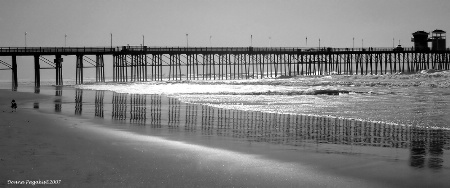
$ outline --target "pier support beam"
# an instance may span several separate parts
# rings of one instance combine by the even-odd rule
[[[127,55],[119,54],[121,55],[114,55],[113,58],[113,81],[116,82],[127,82],[128,80],[128,66]],[[132,79],[132,76],[131,77]]]
[[[104,62],[103,55],[99,54],[101,55],[96,55],[96,82],[105,82],[104,66]]]
[[[83,84],[83,55],[77,55],[76,58],[76,84]]]
[[[12,85],[14,91],[18,86],[17,71],[17,63],[16,56],[12,56],[12,67],[11,65],[12,73]]]
[[[55,57],[56,57],[54,61],[55,65],[56,73],[56,85],[60,85],[59,86],[63,85],[62,68],[63,57],[62,59],[61,56],[62,55],[55,55]]]
[[[117,82],[117,73],[118,75],[117,66],[118,56],[114,54],[113,55],[113,82]]]
[[[40,65],[39,60],[40,56],[39,55],[35,55],[34,58],[35,78],[35,87],[38,88],[40,87]]]

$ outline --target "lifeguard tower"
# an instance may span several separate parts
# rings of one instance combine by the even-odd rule
[[[435,51],[441,51],[446,50],[446,33],[445,31],[436,29],[432,33],[432,37],[430,39],[432,43],[432,50]]]

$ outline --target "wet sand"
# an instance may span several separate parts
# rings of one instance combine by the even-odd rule
[[[44,113],[34,110],[31,103],[37,100],[44,103],[49,101],[47,97],[30,93],[13,92],[0,90],[0,170],[0,186],[15,187],[17,185],[8,185],[8,180],[19,181],[34,180],[61,180],[60,186],[71,187],[239,187],[393,187],[430,185],[431,186],[442,185],[441,177],[435,177],[439,181],[435,182],[428,175],[421,177],[421,173],[403,172],[409,167],[395,162],[358,156],[347,156],[337,153],[329,153],[325,151],[313,152],[277,145],[250,143],[238,143],[236,149],[228,144],[237,142],[234,140],[218,143],[203,141],[203,144],[188,142],[189,138],[180,137],[173,140],[158,136],[147,135],[108,127],[108,121],[101,121],[55,113]],[[9,104],[13,96],[18,102],[19,110],[11,114]],[[88,106],[84,106],[84,111],[94,111]],[[417,180],[409,180],[414,176]],[[223,147],[218,145],[229,145]]]

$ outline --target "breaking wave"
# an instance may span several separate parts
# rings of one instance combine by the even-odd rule
[[[310,89],[312,88],[304,90],[296,91],[272,91],[252,92],[227,92],[219,93],[217,94],[226,95],[289,95],[287,96],[296,95],[337,95],[342,94],[357,93],[345,90],[327,89]]]

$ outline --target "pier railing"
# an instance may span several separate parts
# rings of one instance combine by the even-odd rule
[[[102,47],[0,47],[0,53],[111,53],[115,52],[116,48]]]
[[[23,55],[44,54],[56,53],[65,54],[88,53],[100,53],[104,54],[123,53],[133,52],[150,53],[154,52],[159,53],[169,52],[170,53],[213,53],[217,52],[236,53],[247,53],[251,52],[262,53],[291,53],[328,52],[345,52],[350,53],[361,52],[365,53],[370,52],[385,52],[389,51],[398,52],[416,52],[417,50],[413,48],[401,48],[379,47],[375,48],[371,47],[365,48],[342,48],[320,47],[243,47],[161,47],[139,46],[118,46],[114,47],[0,47],[0,55],[4,55],[19,54]],[[450,49],[447,49],[443,51],[450,51]]]
[[[264,52],[268,53],[273,52],[275,53],[280,52],[286,53],[319,52],[348,52],[352,53],[357,52],[392,52],[417,52],[418,50],[412,47],[406,48],[400,47],[402,48],[394,47],[396,48],[387,47],[383,47],[353,48],[342,48],[320,47],[257,47],[159,47],[137,46],[123,46],[121,47],[116,47],[116,52],[145,52],[149,53],[154,52],[195,52],[199,53],[206,52],[228,52],[232,53],[235,52]],[[450,51],[450,49],[446,49],[445,51]],[[425,51],[427,52],[431,50]]]

